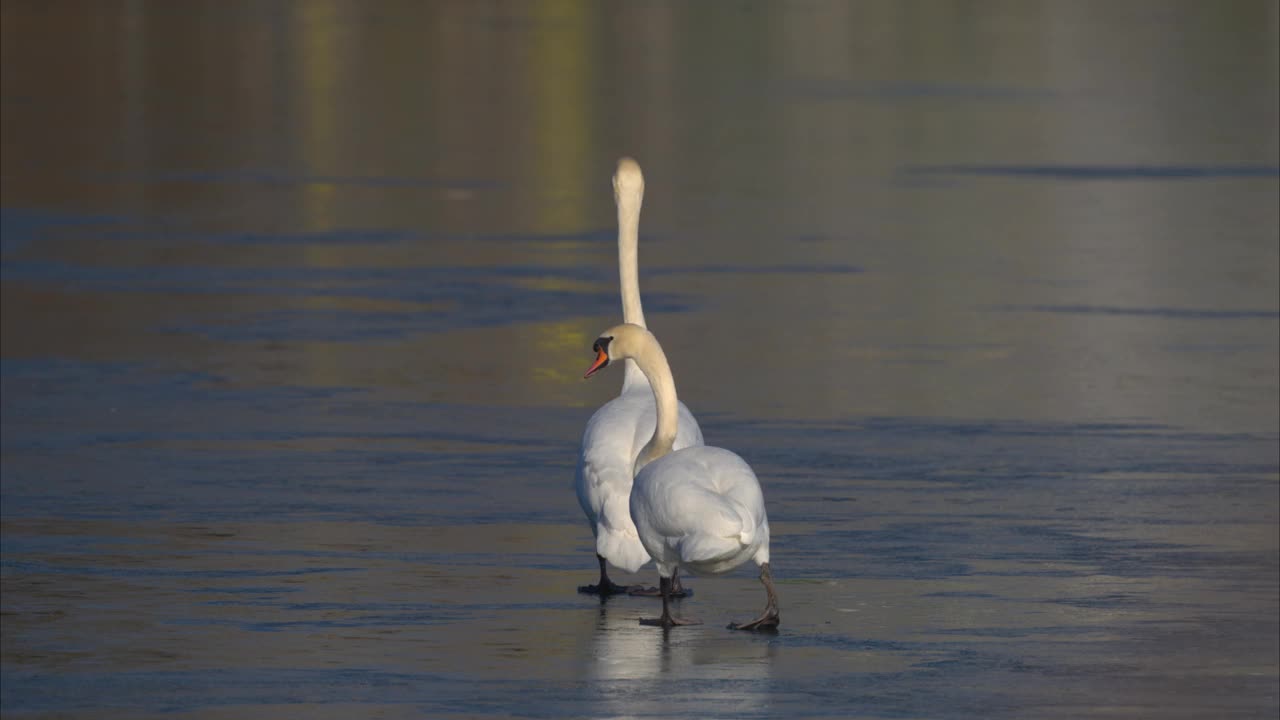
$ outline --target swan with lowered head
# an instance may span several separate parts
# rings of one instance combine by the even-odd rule
[[[634,589],[616,584],[608,577],[607,563],[633,573],[651,559],[639,538],[628,508],[636,456],[654,431],[657,416],[654,397],[647,379],[634,362],[627,361],[621,394],[597,410],[589,420],[582,437],[575,478],[577,496],[595,537],[600,576],[597,584],[578,587],[580,592],[607,595],[627,592]],[[619,275],[624,321],[643,328],[645,324],[638,281],[638,229],[644,189],[644,180],[639,165],[631,158],[622,158],[618,164],[613,183],[618,222]],[[679,431],[673,435],[673,447],[680,448],[704,444],[701,431],[692,413],[682,404],[673,407],[679,418]]]
[[[680,413],[674,380],[665,355],[656,338],[642,326],[624,323],[604,331],[592,346],[598,356],[584,376],[588,378],[617,359],[634,363],[649,381],[657,410],[656,428],[635,459],[635,476],[630,498],[630,512],[643,547],[656,562],[664,607],[660,618],[640,622],[668,627],[695,622],[671,616],[669,605],[673,577],[681,567],[700,574],[723,574],[751,559],[759,565],[761,581],[767,593],[767,605],[761,616],[745,624],[730,624],[730,629],[755,630],[776,628],[779,623],[779,608],[769,566],[769,529],[761,487],[755,474],[744,460],[727,449],[702,445],[675,450]]]

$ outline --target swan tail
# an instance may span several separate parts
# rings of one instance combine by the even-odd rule
[[[746,505],[734,498],[726,498],[736,517],[740,530],[736,537],[743,547],[751,546],[756,540],[759,527],[755,513],[751,512]]]
[[[701,565],[712,565],[731,558],[741,551],[742,547],[737,536],[719,536],[707,534],[686,535],[679,543],[678,550],[681,560],[686,563]]]
[[[607,499],[602,508],[597,526],[596,547],[597,553],[617,568],[634,573],[651,560],[650,556],[641,543],[638,534],[630,517],[627,498],[614,498]]]
[[[627,538],[615,534],[602,532],[597,538],[597,552],[602,556],[612,565],[622,570],[632,573],[636,572],[652,559],[640,543],[637,537]]]

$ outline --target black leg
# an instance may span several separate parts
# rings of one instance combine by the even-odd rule
[[[779,611],[776,593],[772,581],[768,562],[761,564],[760,579],[766,590],[767,596],[767,605],[762,614],[754,620],[744,624],[731,623],[728,627],[735,630],[767,631],[776,630],[780,622]]]
[[[670,599],[673,582],[671,578],[660,577],[660,587],[663,603],[663,609],[661,618],[643,618],[639,620],[640,624],[670,628],[674,626],[700,624],[699,621],[675,617],[670,614]]]
[[[586,594],[597,594],[603,596],[618,594],[625,594],[631,589],[630,587],[616,584],[609,579],[607,572],[607,562],[603,556],[597,555],[600,571],[600,578],[597,585],[593,585],[579,586],[578,592]]]
[[[672,583],[672,598],[683,598],[691,596],[694,592],[690,589],[686,589],[682,584],[678,568],[673,572]]]

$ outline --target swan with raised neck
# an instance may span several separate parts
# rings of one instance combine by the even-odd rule
[[[656,442],[645,450],[656,423],[657,411],[650,382],[634,361],[624,360],[624,377],[620,394],[603,405],[587,421],[579,448],[574,481],[575,492],[595,538],[600,580],[594,585],[579,586],[579,592],[604,595],[626,592],[646,594],[646,590],[618,585],[608,578],[608,564],[634,573],[652,558],[638,537],[629,510],[636,458],[644,449],[646,464],[665,443],[673,450],[704,444],[696,418],[683,404],[675,402],[678,424],[673,443]],[[635,160],[625,157],[619,160],[612,181],[618,216],[618,242],[620,289],[625,321],[644,328],[645,323],[639,290],[638,267],[638,226],[645,185],[644,176]],[[677,596],[684,596],[677,575],[672,582]]]
[[[619,160],[612,182],[617,213],[618,235],[618,258],[620,287],[624,323],[633,324],[643,328],[647,327],[644,315],[639,287],[638,252],[639,223],[643,200],[645,185],[643,174],[638,163],[630,157],[624,157]],[[632,362],[625,363],[624,387],[646,382],[645,377]]]

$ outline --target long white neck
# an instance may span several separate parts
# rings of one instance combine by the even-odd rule
[[[618,227],[618,258],[623,319],[625,323],[646,327],[639,287],[638,266],[638,243],[639,221],[643,197],[643,189],[618,189],[616,196]],[[628,361],[625,365],[624,388],[644,381],[644,377],[634,362]]]
[[[638,473],[645,465],[672,451],[678,427],[678,399],[673,375],[663,350],[655,337],[646,332],[647,339],[639,353],[634,356],[635,363],[648,381],[654,394],[657,415],[655,431],[636,459],[633,473]]]

